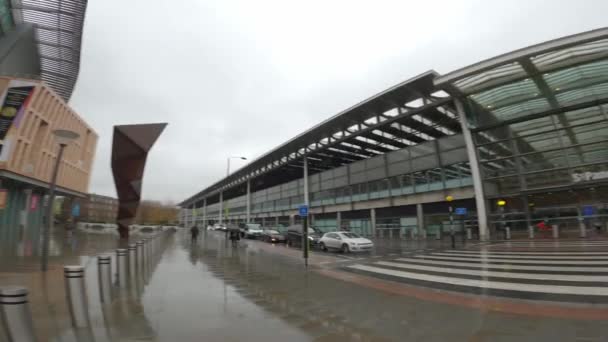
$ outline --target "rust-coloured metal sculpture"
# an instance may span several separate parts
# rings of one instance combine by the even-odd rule
[[[142,181],[147,155],[149,151],[166,126],[166,123],[156,123],[154,124],[120,125],[114,127],[111,165],[119,203],[117,218],[117,223],[120,237],[124,239],[128,238],[129,231],[129,227],[137,213],[141,197]]]

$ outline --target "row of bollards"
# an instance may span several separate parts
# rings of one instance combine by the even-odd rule
[[[138,276],[151,272],[152,264],[160,259],[167,238],[172,230],[167,230],[129,245],[127,249],[116,249],[116,287],[125,289],[130,282],[134,287]],[[32,319],[27,297],[28,291],[25,287],[15,286],[0,287],[0,320],[4,327],[10,342],[30,342],[37,341],[33,329]],[[67,302],[73,326],[77,328],[85,328],[90,326],[84,271],[84,267],[79,265],[64,266],[64,272]],[[99,255],[98,260],[98,273],[100,296],[101,302],[106,304],[112,302],[112,264],[110,255]]]

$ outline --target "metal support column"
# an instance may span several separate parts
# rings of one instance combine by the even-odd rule
[[[371,231],[372,237],[377,237],[376,234],[376,213],[375,208],[371,208],[370,211],[370,219]]]
[[[192,222],[191,226],[195,226],[196,224],[196,212],[195,203],[192,204],[191,215],[191,222]]]
[[[221,225],[223,222],[223,192],[220,192],[219,195],[219,224]]]
[[[208,225],[207,220],[207,200],[208,199],[204,198],[203,203],[203,229],[206,231]]]
[[[341,231],[341,213],[339,210],[336,214],[336,224],[338,232],[340,229]]]
[[[250,222],[251,214],[251,192],[250,181],[248,178],[246,185],[246,223],[252,223]]]
[[[423,206],[421,203],[417,203],[419,204],[416,204],[417,216],[417,236],[421,238],[426,238],[426,231],[424,223],[424,215]]]
[[[454,102],[457,109],[466,146],[473,182],[475,197],[480,241],[487,241],[489,237],[488,234],[487,215],[486,206],[478,160],[472,136],[468,125],[463,104],[460,99],[454,97]]]

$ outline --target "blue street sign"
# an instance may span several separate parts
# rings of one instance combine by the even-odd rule
[[[585,206],[584,205],[582,209],[583,215],[584,216],[593,216],[595,211],[593,206],[589,205]]]
[[[72,216],[74,217],[78,217],[80,214],[80,206],[79,204],[75,204],[72,209]]]
[[[299,208],[299,216],[304,217],[308,216],[308,206],[306,205],[300,205]]]
[[[455,214],[458,215],[466,215],[467,213],[467,208],[463,207],[459,207],[455,208]]]

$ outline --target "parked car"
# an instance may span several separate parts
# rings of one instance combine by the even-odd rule
[[[286,240],[288,246],[301,247],[302,243],[302,236],[303,228],[301,224],[297,224],[288,227],[287,231]],[[314,227],[308,227],[308,237],[311,248],[317,247],[319,240],[323,235],[321,231]]]
[[[272,243],[281,243],[286,241],[285,236],[280,233],[279,231],[272,229],[266,229],[263,231],[262,240],[264,241]]]
[[[226,230],[226,226],[222,224],[214,224],[213,226],[209,226],[208,225],[207,230],[211,230],[213,231],[217,230],[224,231]]]
[[[337,232],[331,232],[325,233],[319,242],[319,246],[324,252],[330,249],[339,250],[345,253],[352,252],[360,252],[371,251],[374,245],[372,241],[366,238],[364,238],[354,233],[341,231]]]
[[[263,230],[260,224],[256,224],[248,223],[246,224],[241,224],[240,227],[241,237],[244,238],[258,238],[262,236],[263,234]]]

